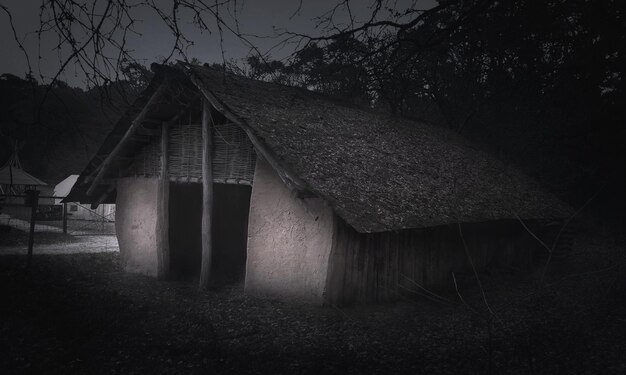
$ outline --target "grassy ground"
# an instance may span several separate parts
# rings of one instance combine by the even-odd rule
[[[121,272],[118,254],[36,255],[30,272],[23,270],[25,258],[21,256],[0,256],[0,373],[94,374],[307,373],[423,373],[428,374],[541,373],[626,374],[626,286],[623,275],[623,246],[601,239],[578,240],[572,261],[555,269],[542,288],[533,280],[520,281],[520,277],[503,270],[481,275],[492,316],[487,310],[480,290],[470,285],[461,291],[466,304],[460,302],[457,294],[445,296],[452,302],[435,302],[424,299],[380,306],[342,309],[297,305],[245,296],[239,286],[199,293],[194,284],[162,281]]]

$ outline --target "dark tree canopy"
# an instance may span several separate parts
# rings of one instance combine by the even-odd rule
[[[78,173],[90,159],[123,111],[131,97],[122,97],[119,93],[132,93],[132,85],[118,83],[112,86],[126,85],[124,89],[113,87],[107,87],[111,95],[105,101],[98,89],[86,90],[71,87],[59,80],[53,85],[42,85],[31,79],[24,79],[4,73],[0,78],[0,100],[3,110],[0,116],[0,163],[4,163],[10,156],[16,146],[23,166],[26,170],[50,183],[55,183],[71,174]]]

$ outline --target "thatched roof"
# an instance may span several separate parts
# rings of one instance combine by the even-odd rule
[[[326,200],[338,215],[359,232],[374,232],[433,226],[459,222],[476,222],[505,219],[557,219],[569,216],[571,209],[519,171],[508,167],[458,135],[440,127],[393,117],[343,103],[306,90],[228,75],[211,68],[186,65],[178,68],[160,68],[157,75],[180,75],[180,68],[213,102],[218,101],[221,110],[251,131],[285,169],[296,175],[305,184],[305,189]]]
[[[16,185],[43,186],[47,186],[48,184],[33,176],[28,173],[21,168],[11,167],[7,165],[7,166],[0,168],[0,184],[7,185],[11,184]]]

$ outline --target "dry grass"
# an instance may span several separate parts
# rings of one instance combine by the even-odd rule
[[[623,258],[623,246],[604,240],[578,240],[574,260],[552,272],[547,285],[539,289],[533,280],[521,281],[503,270],[480,275],[487,297],[498,318],[491,339],[480,315],[485,310],[481,292],[474,287],[461,289],[464,298],[479,314],[471,313],[465,305],[445,306],[424,300],[363,308],[334,309],[290,304],[247,296],[236,286],[216,291],[198,292],[195,284],[160,281],[121,272],[118,254],[36,256],[30,274],[23,271],[25,257],[7,256],[0,258],[0,365],[3,374],[20,373],[122,373],[177,374],[224,373],[424,373],[432,374],[488,373],[487,349],[490,344],[493,350],[491,367],[494,373],[529,374],[527,373],[625,373],[626,303],[623,270],[616,267]]]

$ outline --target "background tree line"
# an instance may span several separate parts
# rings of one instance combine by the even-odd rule
[[[272,62],[251,56],[243,73],[253,78],[304,87],[400,116],[409,117],[447,127],[481,144],[505,161],[516,165],[545,184],[554,192],[576,207],[595,196],[593,207],[621,225],[625,225],[624,216],[626,122],[623,70],[625,65],[626,27],[624,2],[611,0],[589,1],[552,0],[472,1],[440,1],[438,10],[414,22],[418,16],[390,25],[377,25],[373,22],[358,33],[353,27],[321,38],[308,38],[307,43],[288,60]]]
[[[23,78],[8,74],[0,75],[0,123],[0,163],[5,163],[16,147],[23,167],[30,173],[53,185],[71,174],[79,174],[97,150],[116,122],[136,96],[145,86],[151,77],[151,72],[141,65],[134,63],[126,63],[123,69],[124,79],[103,86],[87,89],[71,87],[62,81],[58,80],[50,84],[42,84],[29,75]]]

